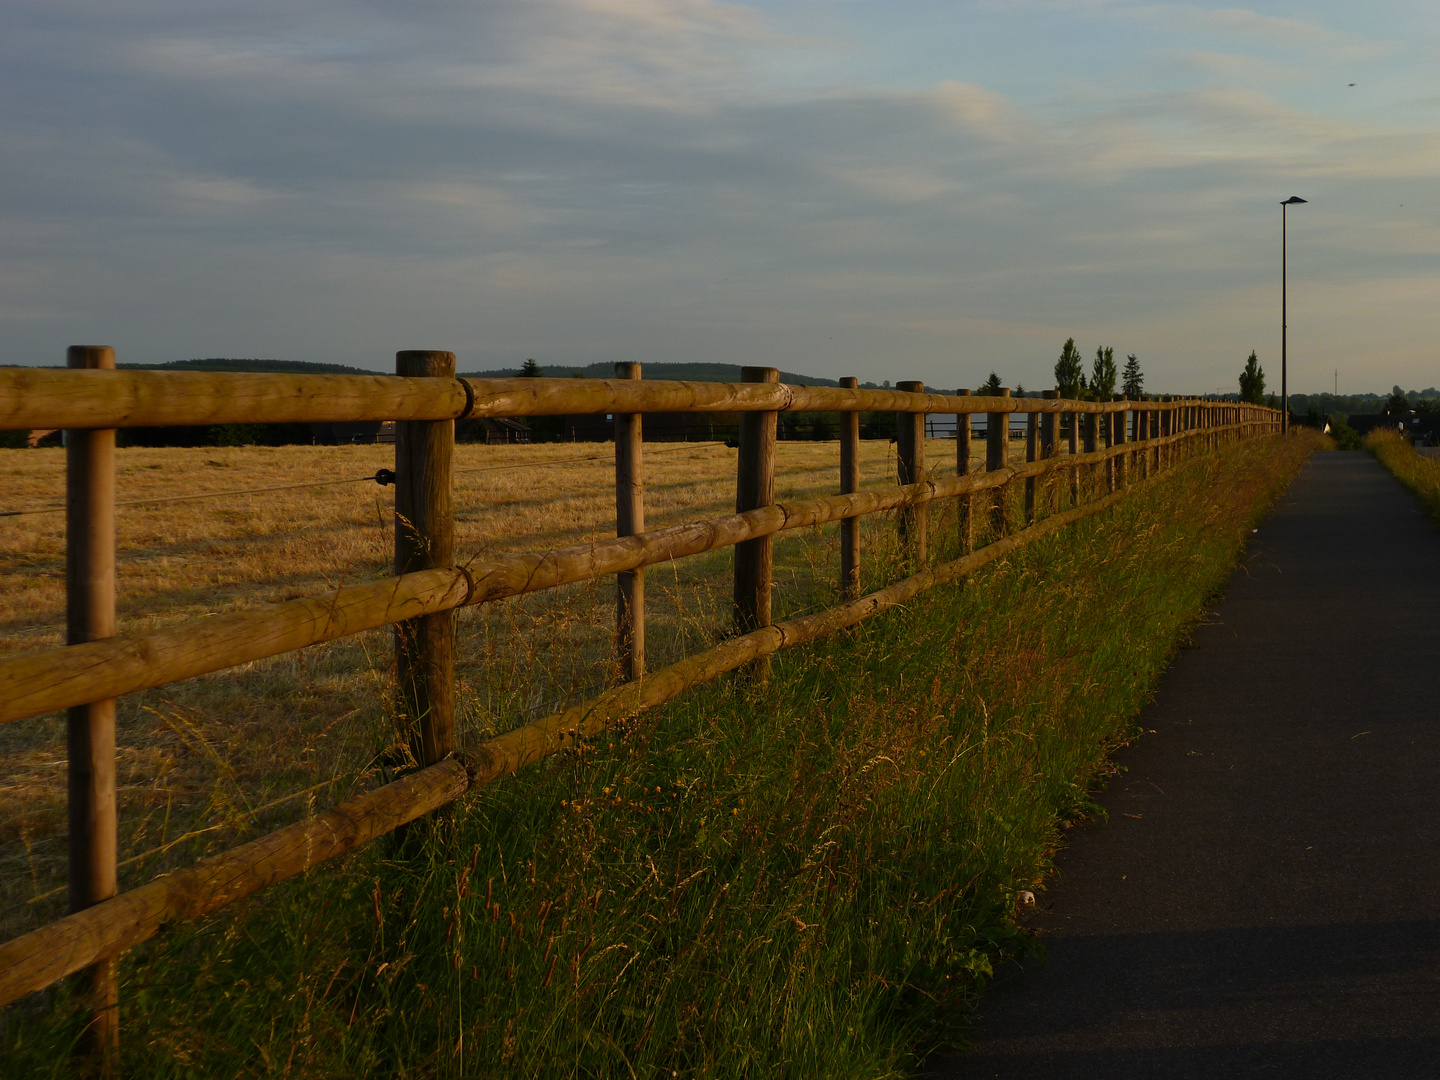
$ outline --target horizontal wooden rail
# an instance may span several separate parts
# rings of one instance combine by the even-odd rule
[[[1101,463],[1132,449],[1126,444],[1088,454],[1056,457],[985,472],[927,480],[918,484],[777,504],[735,515],[541,553],[514,555],[449,569],[418,571],[325,594],[192,621],[142,635],[121,636],[0,659],[0,722],[12,721],[95,700],[119,696],[210,673],[421,616],[579,582],[710,551],[774,533],[1001,487],[1012,481],[1082,465]],[[1147,447],[1194,437],[1196,431],[1148,441]]]
[[[741,635],[551,716],[484,741],[463,751],[476,787],[515,772],[638,713],[664,703],[695,686],[785,648],[809,642],[851,626],[908,601],[928,589],[955,580],[1066,525],[1106,509],[1144,485],[1158,481],[1158,476],[1090,503],[1054,515],[958,559],[919,572],[874,593],[824,611]]]
[[[600,413],[777,411],[955,413],[1000,412],[1115,412],[1131,407],[1126,401],[1097,402],[1053,399],[963,396],[895,390],[803,386],[773,383],[698,383],[656,380],[513,379],[467,380],[475,401],[470,416],[513,416]],[[1179,407],[1179,402],[1155,405],[1159,408]]]
[[[297,375],[260,373],[161,372],[117,370],[74,371],[44,368],[0,369],[0,430],[47,428],[112,428],[225,424],[426,419],[452,419],[466,415],[470,392],[461,380],[437,378],[401,378],[385,375]]]
[[[1123,483],[1130,472],[1152,483],[1174,467],[1180,443],[1202,447],[1279,428],[1274,410],[1199,400],[1098,402],[928,393],[920,383],[901,383],[907,390],[782,386],[774,369],[752,369],[743,383],[578,379],[455,379],[451,353],[399,353],[397,377],[42,369],[0,369],[0,429],[62,427],[77,437],[127,426],[398,420],[397,461],[397,523],[415,532],[409,547],[396,543],[396,576],[318,596],[197,620],[147,634],[92,640],[0,660],[0,722],[90,704],[395,624],[400,682],[429,679],[411,709],[419,771],[311,818],[112,898],[81,898],[92,906],[0,946],[0,1005],[74,972],[104,964],[174,921],[203,915],[407,824],[459,797],[477,783],[490,782],[709,679],[865,620],[1115,503],[1136,489]],[[917,573],[857,600],[847,587],[840,607],[770,626],[767,600],[730,640],[555,715],[475,745],[460,762],[452,758],[444,699],[453,681],[442,663],[452,609],[617,574],[638,573],[650,565],[765,538],[784,531],[903,508],[921,523],[926,502],[992,491],[1064,470],[1071,476],[1071,508],[991,543],[942,566],[925,568],[921,526],[914,525]],[[639,488],[640,418],[647,413],[743,413],[771,427],[780,411],[890,414],[915,440],[924,430],[902,414],[953,413],[966,436],[974,413],[990,414],[991,468],[977,473],[960,464],[954,477],[925,478],[922,445],[908,447],[898,486],[859,491],[842,476],[841,495],[772,504],[764,460],[737,480],[737,511],[732,515],[557,549],[451,565],[447,500],[455,418],[608,413],[625,420],[634,446],[627,472],[633,506],[617,505],[617,533],[643,527]],[[1045,445],[1024,464],[1009,465],[1004,449],[1013,413],[1026,413]],[[1105,450],[1087,435],[1085,453],[1077,455],[1079,414],[1109,415]],[[1107,466],[1102,498],[1079,506],[1081,468]],[[1070,414],[1070,455],[1055,455],[1056,414]],[[405,635],[425,619],[442,628],[428,645]],[[114,1015],[113,1002],[93,1001],[94,1022]],[[969,463],[969,448],[957,443],[958,461]],[[1124,438],[1133,411],[1135,437]],[[410,547],[434,556],[416,561]],[[752,480],[762,493],[745,496]]]
[[[152,881],[0,945],[0,1007],[65,976],[150,939],[169,922],[200,917],[366,843],[459,798],[470,786],[465,768],[452,757],[281,830]]]
[[[678,381],[533,378],[481,379],[348,375],[72,370],[56,368],[0,368],[0,430],[55,428],[84,429],[255,423],[419,420],[608,413],[793,411],[953,413],[1116,413],[1132,408],[1131,402],[970,396],[837,387],[811,387],[769,383],[703,383]],[[1144,403],[1144,409],[1163,412],[1197,404],[1224,409],[1226,403],[1183,400]]]
[[[463,762],[451,757],[307,819],[0,944],[0,1006],[152,938],[170,922],[198,918],[364,844],[457,799],[471,789],[520,770],[722,674],[789,647],[813,641],[905,603],[926,590],[957,579],[1077,521],[1100,512],[1171,473],[1173,469],[1138,484],[1052,516],[961,558],[921,571],[887,587],[837,607],[744,634],[556,714],[479,743],[463,752]],[[1099,453],[1059,459],[1070,465],[1106,456]],[[989,475],[1015,479],[1023,471],[1006,469]]]

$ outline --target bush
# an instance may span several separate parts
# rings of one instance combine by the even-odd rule
[[[1338,450],[1352,451],[1364,449],[1364,439],[1356,430],[1341,422],[1332,422],[1330,434]]]

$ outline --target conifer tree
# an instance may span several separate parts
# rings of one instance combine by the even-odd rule
[[[1240,401],[1263,406],[1265,400],[1265,379],[1263,368],[1259,365],[1256,352],[1252,350],[1239,377]]]
[[[1054,372],[1055,385],[1059,398],[1072,399],[1076,398],[1083,378],[1083,369],[1081,357],[1072,337],[1065,341],[1060,356],[1055,365]]]
[[[1092,367],[1090,387],[1096,400],[1108,400],[1114,395],[1118,374],[1113,355],[1113,347],[1098,347]]]
[[[987,380],[983,383],[978,392],[981,396],[998,396],[1002,387],[999,376],[992,370]]]
[[[1127,399],[1134,400],[1140,400],[1143,395],[1143,375],[1136,354],[1129,354],[1123,373],[1122,392]]]

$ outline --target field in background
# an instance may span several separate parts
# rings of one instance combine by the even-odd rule
[[[393,666],[391,631],[384,629],[120,699],[118,745],[122,888],[325,806],[370,779],[392,733],[387,716]],[[117,512],[117,608],[123,634],[390,576],[393,562],[393,489],[364,478],[393,463],[393,446],[122,449],[117,452],[117,503],[350,479],[360,482],[128,506]],[[612,681],[613,587],[608,579],[465,610],[457,616],[460,737],[471,739],[547,713]],[[461,560],[562,546],[615,535],[612,444],[461,445],[456,447],[456,549]],[[63,714],[0,726],[0,935],[9,937],[64,913],[65,754]],[[64,644],[64,514],[0,517],[0,655]],[[649,665],[653,668],[710,644],[729,624],[731,553],[725,549],[647,571]],[[655,444],[646,448],[646,521],[649,528],[733,512],[735,450],[714,444]],[[833,603],[838,567],[838,525],[776,538],[776,619]],[[0,451],[0,510],[44,508],[64,503],[64,450]],[[775,487],[781,500],[838,492],[838,443],[780,442]],[[894,484],[894,446],[881,440],[861,442],[863,487]],[[876,517],[861,524],[874,563],[893,541],[889,527]],[[926,451],[937,474],[953,474],[955,443],[932,439]]]
[[[131,1075],[897,1077],[934,1044],[961,1034],[967,1009],[998,958],[1019,942],[1013,918],[1016,890],[1040,886],[1063,823],[1083,813],[1108,751],[1134,733],[1133,718],[1190,623],[1221,584],[1254,523],[1318,443],[1303,433],[1228,447],[1182,467],[1176,476],[976,574],[840,636],[778,656],[768,691],[728,679],[697,690],[587,747],[480,791],[418,830],[409,857],[391,862],[383,843],[129,953],[124,965],[124,1048]],[[370,668],[346,675],[344,649],[173,688],[130,717],[130,734],[177,732],[181,692],[206,695],[194,727],[233,769],[246,768],[247,725],[268,714],[272,736],[322,741],[308,717],[344,715],[324,679],[359,677],[373,699],[385,693],[385,640],[376,636]],[[63,986],[19,1003],[0,1018],[0,1037],[17,1069],[64,1073],[64,1047],[77,1031]],[[512,619],[529,632],[610,605],[611,589],[553,598],[543,610],[485,614],[463,652],[475,662]],[[383,703],[355,697],[357,713],[325,739],[369,716],[369,749],[383,742]],[[471,727],[483,725],[486,694],[472,686],[464,698]],[[936,545],[943,557],[954,522],[936,512]]]

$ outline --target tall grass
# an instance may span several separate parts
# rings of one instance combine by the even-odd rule
[[[885,1077],[902,1075],[934,1047],[963,1038],[966,1013],[1000,957],[1026,946],[1013,917],[1017,891],[1041,888],[1063,825],[1086,814],[1107,754],[1135,734],[1135,716],[1187,627],[1220,588],[1252,526],[1318,443],[1304,435],[1237,445],[1184,466],[1176,477],[974,576],[841,636],[777,657],[768,687],[733,679],[707,686],[583,748],[484,790],[412,830],[404,852],[382,843],[200,926],[182,927],[126,959],[123,1018],[125,1070],[131,1076]],[[8,1074],[65,1075],[78,1021],[63,987],[9,1011],[4,1032]],[[932,528],[942,538],[954,521],[936,513]]]
[[[1366,437],[1364,446],[1403,484],[1418,496],[1433,516],[1440,518],[1440,460],[1421,456],[1409,441],[1393,431],[1375,431]]]

